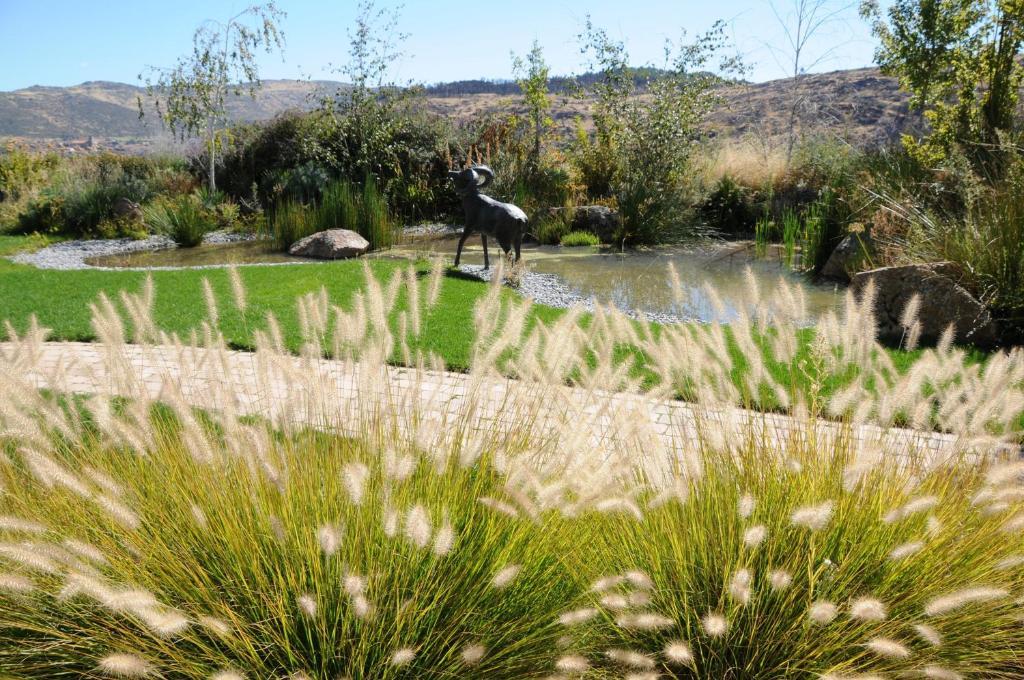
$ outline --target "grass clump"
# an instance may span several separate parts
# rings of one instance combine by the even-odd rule
[[[275,241],[281,249],[286,250],[295,242],[314,233],[330,229],[347,229],[358,233],[369,241],[371,250],[384,249],[393,246],[396,228],[389,211],[386,199],[377,188],[376,181],[369,176],[360,187],[346,180],[335,181],[325,188],[318,202],[308,205],[288,198],[279,202],[271,213],[270,228]]]
[[[180,247],[194,247],[200,244],[206,234],[216,226],[214,218],[197,195],[190,194],[171,198],[159,199],[145,206],[143,210],[145,222],[155,233],[170,236]]]
[[[597,236],[590,232],[584,231],[573,231],[562,236],[560,244],[564,247],[593,246],[600,246],[600,240]]]

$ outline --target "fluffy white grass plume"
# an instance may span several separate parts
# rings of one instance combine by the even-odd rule
[[[749,602],[751,594],[751,585],[752,577],[748,569],[740,569],[733,577],[730,583],[729,590],[731,596],[737,603],[745,605]]]
[[[0,544],[0,556],[10,561],[32,570],[48,574],[57,574],[60,568],[55,561],[43,554],[32,544]]]
[[[35,590],[35,586],[33,582],[26,577],[20,575],[8,573],[0,573],[0,592],[5,592],[9,594],[26,594]]]
[[[481,644],[474,643],[466,645],[461,651],[460,655],[464,663],[468,665],[475,665],[481,661],[486,653],[486,648]]]
[[[946,668],[934,665],[927,665],[922,670],[922,675],[933,680],[963,680],[963,676],[956,672]]]
[[[218,672],[211,676],[210,680],[245,680],[245,676],[241,673],[231,669]]]
[[[369,475],[369,468],[364,464],[356,462],[349,462],[343,468],[342,473],[344,484],[350,500],[355,505],[361,505],[365,491],[365,485]]]
[[[44,534],[47,530],[45,526],[36,522],[8,515],[0,515],[0,532],[5,532],[35,534]]]
[[[422,548],[426,547],[430,543],[431,537],[431,525],[430,520],[425,509],[422,505],[414,505],[409,511],[406,517],[405,528],[405,535],[416,546]]]
[[[661,677],[658,673],[651,671],[645,671],[643,672],[634,672],[628,673],[624,676],[624,680],[657,680]]]
[[[509,586],[519,574],[521,570],[521,565],[508,565],[496,573],[492,580],[491,585],[497,589],[503,589]]]
[[[704,630],[707,635],[714,638],[724,636],[728,629],[728,621],[722,614],[713,612],[707,614],[701,618],[701,623]]]
[[[819,625],[824,625],[833,621],[838,616],[838,609],[836,605],[827,601],[820,600],[812,603],[808,611],[808,615],[812,622]]]
[[[901,561],[921,551],[925,546],[924,542],[920,541],[911,541],[895,547],[888,556],[891,561]]]
[[[247,299],[246,290],[238,269],[234,265],[227,268],[235,306],[238,311],[244,312],[247,308]]]
[[[435,555],[440,556],[447,555],[453,548],[455,541],[455,534],[454,529],[450,522],[446,518],[435,535],[432,550]]]
[[[555,663],[555,668],[562,672],[573,674],[577,674],[582,673],[590,669],[590,664],[586,658],[577,654],[565,655],[557,659]]]
[[[688,643],[678,641],[672,641],[666,644],[663,650],[663,655],[668,662],[675,665],[682,665],[686,666],[694,664],[694,657],[692,649]]]
[[[893,659],[905,659],[911,656],[911,650],[903,644],[890,638],[880,637],[876,637],[864,644],[867,648],[880,656]]]
[[[803,527],[813,530],[820,530],[827,526],[832,516],[834,505],[832,501],[827,501],[817,505],[801,507],[794,511],[791,516],[791,521],[794,525]]]
[[[616,619],[616,624],[621,627],[627,629],[647,631],[664,629],[672,627],[675,623],[672,619],[659,614],[649,612],[626,615],[620,617]]]
[[[132,654],[122,653],[115,653],[102,658],[97,665],[97,670],[108,677],[119,678],[144,678],[153,676],[156,670],[154,666],[143,658]]]
[[[653,658],[642,652],[634,650],[617,648],[613,648],[605,651],[605,657],[616,663],[629,667],[639,669],[649,669],[654,667],[656,662]]]
[[[339,529],[336,525],[325,524],[318,529],[317,535],[319,544],[324,555],[330,557],[336,554],[341,546],[341,534]]]
[[[744,534],[743,541],[746,546],[750,548],[756,548],[767,538],[768,532],[767,528],[763,525],[757,525],[746,530]]]
[[[787,572],[783,570],[775,570],[769,576],[769,582],[772,589],[777,592],[783,591],[789,588],[793,580],[792,576]]]
[[[317,602],[313,596],[309,594],[304,594],[297,597],[296,600],[297,605],[302,612],[302,613],[311,618],[316,616],[318,608]]]
[[[956,591],[934,598],[927,603],[924,610],[928,616],[940,616],[972,604],[985,603],[1003,599],[1009,596],[1009,592],[1002,588],[980,586]]]
[[[407,647],[398,650],[393,653],[390,660],[391,665],[396,667],[406,665],[415,660],[416,652],[413,648]]]
[[[596,608],[582,608],[562,613],[558,618],[559,623],[566,626],[570,626],[585,622],[597,616],[599,612]]]
[[[621,593],[614,592],[605,594],[600,598],[600,603],[603,607],[614,610],[619,610],[626,609],[631,606],[630,600],[628,596]]]
[[[482,504],[501,513],[513,518],[518,518],[520,515],[518,508],[511,504],[501,500],[488,497],[482,497],[477,501]]]
[[[905,504],[890,511],[882,518],[885,523],[892,523],[912,516],[918,513],[932,509],[939,503],[939,498],[935,496],[925,496],[910,500]]]
[[[624,573],[625,578],[633,587],[645,590],[649,590],[653,588],[654,584],[650,577],[644,572],[637,570],[630,570]]]
[[[208,318],[212,327],[217,327],[219,319],[218,307],[215,294],[211,284],[207,277],[202,277],[202,284],[203,294],[207,309]]]
[[[932,646],[940,646],[942,643],[942,639],[940,633],[932,626],[925,624],[915,624],[914,629],[918,636]]]
[[[221,637],[229,636],[232,632],[231,624],[219,618],[210,616],[202,616],[197,619],[197,623],[202,627],[211,632]]]
[[[875,598],[867,597],[863,597],[855,600],[850,604],[849,614],[851,618],[863,621],[880,621],[885,620],[888,615],[888,610],[884,603]]]
[[[755,500],[753,496],[749,494],[745,494],[738,502],[738,512],[740,517],[744,519],[748,518],[753,514],[755,507]]]
[[[593,583],[591,587],[591,590],[596,593],[601,593],[616,587],[624,582],[625,582],[625,577],[620,575],[613,575],[600,578]]]

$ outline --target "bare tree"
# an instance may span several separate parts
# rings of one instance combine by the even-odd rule
[[[833,57],[836,51],[849,41],[841,42],[809,55],[813,40],[831,28],[843,23],[843,15],[855,7],[857,3],[840,0],[787,0],[785,5],[773,1],[769,3],[772,11],[785,35],[786,46],[766,45],[779,65],[791,73],[793,79],[789,104],[786,149],[786,165],[791,162],[797,136],[799,111],[804,104],[804,98],[800,91],[800,80],[807,72]]]

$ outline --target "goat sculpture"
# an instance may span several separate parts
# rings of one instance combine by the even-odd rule
[[[460,171],[449,171],[449,177],[454,183],[456,192],[461,198],[465,214],[465,228],[459,240],[455,260],[455,266],[459,265],[462,250],[466,240],[473,231],[480,232],[484,251],[485,269],[489,269],[489,260],[486,236],[491,235],[496,239],[506,255],[514,248],[516,262],[520,259],[521,242],[527,226],[528,216],[515,205],[500,202],[479,192],[491,182],[495,176],[493,170],[485,165],[476,165]]]

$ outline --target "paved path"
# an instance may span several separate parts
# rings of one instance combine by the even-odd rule
[[[629,439],[661,467],[692,455],[700,432],[705,440],[732,434],[766,436],[783,443],[813,436],[826,445],[838,438],[850,438],[860,452],[914,453],[933,461],[957,451],[959,442],[950,435],[866,426],[855,428],[825,421],[801,422],[792,417],[731,408],[710,411],[684,402],[656,400],[637,395],[592,393],[578,388],[543,388],[499,377],[423,371],[384,366],[371,369],[357,363],[264,353],[198,350],[186,347],[125,345],[112,349],[97,343],[38,342],[18,344],[0,343],[0,368],[23,377],[35,386],[79,393],[183,399],[187,404],[234,414],[264,416],[276,422],[355,430],[361,417],[367,422],[385,412],[415,414],[415,427],[439,432],[453,426],[492,427],[512,437],[525,426],[536,435],[564,431],[564,423],[575,424],[576,441],[560,443],[592,456],[618,448],[608,443]]]

